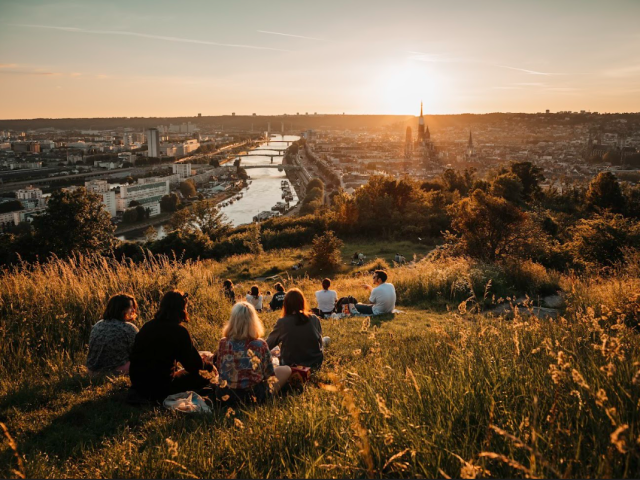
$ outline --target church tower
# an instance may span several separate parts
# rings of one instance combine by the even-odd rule
[[[406,137],[404,151],[404,156],[406,161],[411,161],[413,157],[413,142],[412,131],[411,127],[408,126],[406,130]]]
[[[420,143],[424,140],[425,134],[425,126],[423,114],[423,104],[421,101],[420,114],[419,120],[418,135],[418,142],[421,142]]]

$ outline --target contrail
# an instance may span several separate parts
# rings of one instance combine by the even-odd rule
[[[519,68],[502,65],[496,65],[497,67],[509,69],[526,73],[534,75],[550,76],[553,75],[562,75],[564,74],[558,73],[552,73],[542,72],[530,70]]]
[[[311,40],[322,41],[326,41],[326,40],[314,37],[310,37],[298,35],[284,33],[268,31],[257,30],[257,32],[267,34],[284,36]]]
[[[81,33],[109,35],[117,35],[130,36],[153,39],[176,42],[208,45],[224,47],[240,48],[289,52],[290,50],[276,48],[251,45],[235,44],[221,43],[202,40],[191,39],[167,36],[163,36],[126,31],[96,30],[90,30],[72,27],[65,27],[41,25],[19,24],[15,24],[11,26],[47,29]]]

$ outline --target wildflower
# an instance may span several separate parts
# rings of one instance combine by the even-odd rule
[[[389,409],[388,409],[384,400],[379,394],[376,394],[376,399],[380,413],[385,417],[383,418],[391,418],[391,413]]]
[[[225,395],[221,397],[222,401],[226,402],[227,401],[228,401],[230,397],[229,395]]]
[[[244,427],[244,425],[242,421],[237,418],[234,418],[234,423],[235,427],[240,428],[238,429],[243,429]]]
[[[599,407],[603,407],[604,405],[608,400],[607,394],[606,394],[605,390],[601,388],[596,394],[596,403]]]
[[[591,389],[590,388],[589,386],[586,382],[583,376],[575,369],[572,370],[572,375],[573,381],[581,387],[587,390]]]
[[[637,371],[632,380],[632,383],[637,386],[640,385],[640,370]]]
[[[228,418],[234,415],[235,415],[235,411],[231,408],[228,408],[226,413],[225,416],[226,417]]]
[[[361,355],[362,351],[361,349],[356,349],[353,352],[352,351],[353,355],[357,356]]]
[[[177,457],[178,453],[178,443],[174,441],[170,438],[166,438],[165,442],[166,442],[168,449],[169,456],[173,458]]]
[[[227,381],[225,380],[221,380],[219,383],[219,387],[222,388],[226,388],[227,386]]]
[[[610,436],[611,442],[617,449],[620,453],[624,454],[628,451],[625,449],[626,443],[624,439],[619,436],[629,428],[628,424],[623,424],[616,429]]]

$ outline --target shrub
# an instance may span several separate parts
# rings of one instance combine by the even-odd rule
[[[314,236],[310,258],[311,269],[315,271],[330,271],[341,265],[341,250],[343,243],[340,239],[336,237],[334,231],[328,231],[321,236]]]

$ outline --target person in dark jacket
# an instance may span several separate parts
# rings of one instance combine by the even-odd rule
[[[267,343],[270,349],[280,346],[281,350],[280,358],[281,364],[290,366],[294,365],[305,366],[315,369],[320,367],[324,359],[323,348],[328,342],[328,337],[322,337],[322,330],[320,321],[317,316],[309,313],[308,304],[302,292],[298,288],[293,288],[286,293],[283,305],[283,317],[278,319],[274,328],[267,338]]]
[[[213,365],[208,361],[206,365],[198,351],[194,346],[190,335],[183,323],[188,322],[188,294],[175,290],[166,292],[160,303],[159,309],[152,320],[144,325],[136,336],[130,358],[131,363],[129,372],[133,389],[141,396],[153,400],[161,400],[172,394],[188,391],[197,391],[209,386],[209,380],[200,375],[200,370],[213,370]],[[177,368],[179,362],[183,369]]]
[[[284,302],[285,294],[283,285],[280,283],[276,283],[274,286],[276,292],[273,296],[269,304],[272,311],[276,311],[277,310],[282,309]]]
[[[223,292],[225,297],[229,300],[232,305],[236,303],[235,300],[235,295],[234,286],[231,280],[230,279],[226,279],[223,283]]]

